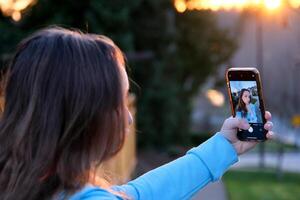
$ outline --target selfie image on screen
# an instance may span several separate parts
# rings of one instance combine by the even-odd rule
[[[263,123],[262,118],[259,102],[259,98],[258,93],[256,81],[230,81],[230,84],[232,99],[236,115],[236,117],[245,119],[250,123]]]

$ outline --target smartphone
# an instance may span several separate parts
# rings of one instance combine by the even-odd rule
[[[226,79],[228,92],[230,100],[232,115],[235,117],[241,118],[247,120],[251,127],[247,130],[238,129],[237,136],[239,140],[244,141],[265,141],[266,139],[267,130],[264,129],[264,124],[266,123],[265,114],[265,109],[263,97],[262,92],[262,88],[260,76],[259,71],[255,68],[230,68],[226,70]]]

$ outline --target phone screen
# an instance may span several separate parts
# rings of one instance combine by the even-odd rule
[[[239,130],[238,136],[239,136],[243,139],[264,140],[265,138],[264,119],[263,112],[261,108],[260,102],[262,102],[260,98],[259,91],[256,80],[230,80],[229,83],[231,96],[233,107],[235,117],[247,120],[251,127],[247,130]]]

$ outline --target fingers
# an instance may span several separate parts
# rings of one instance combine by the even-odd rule
[[[265,114],[265,118],[267,121],[271,120],[272,116],[270,112],[268,111],[266,111]]]
[[[273,139],[274,135],[274,132],[272,131],[268,131],[268,133],[266,135],[267,139]]]
[[[272,118],[272,116],[270,112],[268,111],[266,111],[265,114],[265,119],[268,121],[266,122],[268,123],[264,124],[264,128],[269,131],[268,132],[266,135],[267,139],[272,139],[274,136],[274,132],[272,131],[273,127],[273,123],[270,121]]]
[[[250,127],[249,123],[245,120],[243,119],[235,118],[231,117],[231,118],[226,119],[224,123],[224,125],[226,129],[236,129],[238,128],[246,130],[250,128]]]
[[[268,121],[268,122],[264,124],[264,128],[269,131],[271,131],[273,127],[273,123],[270,121]]]

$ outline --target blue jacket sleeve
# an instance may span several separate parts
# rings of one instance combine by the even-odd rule
[[[190,199],[198,190],[202,188],[210,182],[218,180],[229,167],[238,160],[237,153],[233,147],[221,134],[217,133],[204,143],[188,151],[186,155],[149,172],[134,180],[122,186],[114,186],[113,189],[124,192],[130,197],[136,200],[147,200],[162,199],[166,200],[181,199]]]

